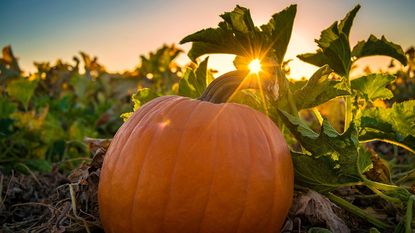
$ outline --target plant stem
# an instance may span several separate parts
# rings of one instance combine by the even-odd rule
[[[315,107],[311,109],[313,113],[318,121],[320,126],[321,126],[323,122],[323,118],[322,116],[316,107]]]
[[[248,73],[244,71],[231,71],[223,75],[212,81],[206,89],[198,99],[202,101],[206,101],[214,103],[226,103],[236,90],[240,89],[249,88],[255,88],[255,86],[250,82],[244,85],[244,79]]]
[[[404,144],[391,140],[387,139],[375,138],[374,139],[364,140],[365,141],[360,141],[360,143],[365,143],[373,141],[381,141],[394,145],[398,146],[407,150],[415,155],[415,150],[409,147]]]
[[[353,118],[352,105],[352,99],[351,95],[349,95],[345,97],[345,117],[344,128],[344,132],[346,132],[350,126],[351,123]],[[348,84],[348,86],[351,90],[351,83],[350,78],[348,73],[347,75],[346,73],[345,78]]]
[[[345,99],[345,119],[344,128],[344,132],[346,132],[350,125],[352,120],[352,105],[351,96],[346,96]]]
[[[345,209],[357,216],[358,216],[366,220],[374,225],[379,228],[382,229],[390,228],[391,226],[372,216],[367,213],[358,207],[354,205],[340,197],[329,192],[326,195],[331,201]]]

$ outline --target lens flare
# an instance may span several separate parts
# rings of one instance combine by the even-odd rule
[[[262,72],[261,63],[259,59],[255,59],[253,60],[252,60],[248,66],[249,69],[251,73],[259,73],[261,70]]]

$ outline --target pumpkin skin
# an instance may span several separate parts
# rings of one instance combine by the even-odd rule
[[[100,208],[100,218],[106,232],[174,233],[229,233],[233,232],[246,233],[279,232],[291,206],[293,194],[294,177],[292,162],[288,147],[278,128],[266,115],[246,106],[232,103],[218,104],[176,96],[164,96],[155,99],[144,105],[130,117],[117,132],[107,152],[101,172],[98,195]]]

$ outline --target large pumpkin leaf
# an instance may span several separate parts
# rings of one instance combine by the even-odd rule
[[[329,77],[332,71],[327,65],[325,65],[315,72],[305,85],[299,90],[295,91],[294,96],[296,104],[298,109],[303,109],[315,107],[332,99],[339,96],[350,95],[350,90],[347,84],[344,80],[338,80],[330,79]]]
[[[363,57],[377,55],[383,55],[391,57],[396,59],[404,65],[408,64],[407,63],[407,59],[404,52],[400,46],[389,41],[383,36],[379,40],[375,35],[370,35],[367,41],[361,41],[356,44],[352,51],[352,56],[358,59]]]
[[[357,166],[358,163],[364,164],[361,166],[366,168],[368,159],[364,158],[360,161],[358,149],[359,145],[357,137],[356,127],[352,125],[344,134],[339,134],[330,124],[327,120],[324,120],[319,134],[310,129],[306,123],[298,117],[294,116],[280,110],[281,117],[285,124],[307,152],[303,154],[294,153],[293,158],[296,176],[299,182],[306,186],[321,192],[330,191],[340,186],[360,181],[361,173]],[[362,152],[362,156],[366,156]]]
[[[357,92],[357,95],[364,99],[368,101],[373,101],[377,99],[389,99],[393,97],[393,93],[385,86],[394,80],[396,80],[394,76],[387,74],[371,74],[369,75],[358,78],[351,81],[351,86],[353,90]]]
[[[343,33],[339,32],[337,22],[334,23],[320,34],[320,39],[316,41],[320,49],[313,53],[302,54],[297,56],[299,59],[317,66],[321,66],[327,63],[334,71],[340,75],[344,75],[348,74],[350,68],[351,62],[351,55],[350,48],[347,36]]]
[[[340,31],[344,33],[347,37],[349,37],[351,28],[355,17],[361,6],[359,5],[357,5],[349,12],[347,14],[340,22],[338,26],[339,30]]]
[[[303,61],[314,65],[320,67],[326,64],[328,64],[329,58],[324,54],[322,49],[318,49],[315,53],[307,53],[298,55],[297,57]]]
[[[273,47],[275,51],[276,56],[279,62],[282,63],[289,43],[291,36],[294,20],[296,13],[297,9],[296,5],[291,5],[280,12],[273,15],[270,21],[266,24],[261,26],[262,31],[268,34],[271,39]]]
[[[338,169],[335,169],[335,163],[330,158],[322,156],[323,157],[316,157],[309,155],[299,153],[291,152],[295,170],[295,182],[303,186],[312,188],[314,190],[321,192],[327,192],[341,186],[341,182],[338,176]],[[350,182],[348,179],[344,183]]]
[[[188,54],[191,59],[194,60],[201,55],[215,53],[222,53],[238,55],[244,57],[262,57],[272,52],[280,62],[282,62],[290,39],[294,19],[296,12],[296,6],[292,5],[278,13],[273,15],[271,19],[267,24],[257,27],[253,23],[252,18],[248,9],[238,5],[232,12],[227,12],[221,15],[223,21],[219,23],[218,28],[210,28],[199,31],[184,38],[180,43],[193,42],[192,47]]]
[[[393,104],[391,108],[380,108],[380,107],[362,110],[359,115],[358,121],[359,131],[359,139],[363,141],[380,139],[394,141],[404,144],[413,150],[415,150],[415,100],[407,101]]]
[[[286,112],[280,111],[282,119],[291,132],[306,150],[311,153],[315,157],[319,157],[323,156],[331,158],[333,161],[337,161],[338,165],[349,163],[353,156],[357,157],[357,152],[358,143],[356,127],[351,127],[344,134],[339,134],[330,124],[328,120],[324,119],[319,134],[315,132],[301,119]],[[350,172],[352,175],[357,173]]]
[[[339,23],[336,21],[329,27],[321,32],[320,38],[316,42],[320,48],[314,53],[309,53],[298,55],[299,59],[317,66],[322,66],[327,63],[335,72],[341,75],[348,75],[351,65],[351,51],[349,41],[349,35],[352,24],[355,16],[360,7],[358,4],[354,9],[349,12]]]

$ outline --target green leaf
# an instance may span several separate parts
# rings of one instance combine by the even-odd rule
[[[394,76],[387,74],[371,74],[369,75],[358,78],[351,81],[351,85],[352,89],[356,91],[358,96],[363,98],[368,101],[373,101],[377,99],[389,99],[393,97],[393,93],[385,86],[395,80]]]
[[[311,188],[316,191],[324,193],[335,189],[340,186],[342,182],[339,180],[338,173],[338,169],[335,168],[336,164],[330,158],[322,156],[323,157],[314,157],[314,156],[291,152],[292,157],[295,170],[295,183],[303,186]],[[348,179],[344,183],[350,182]]]
[[[0,118],[9,118],[11,114],[15,112],[17,108],[16,104],[11,102],[7,99],[4,97],[0,96]]]
[[[80,120],[75,120],[70,126],[68,130],[69,141],[70,140],[76,140],[80,141],[84,140],[85,137],[96,137],[97,135],[93,128],[91,128],[86,125]]]
[[[371,159],[371,153],[368,151],[361,145],[359,148],[358,161],[358,169],[360,174],[362,175],[366,172],[373,168],[373,163]]]
[[[91,81],[85,76],[79,75],[76,75],[72,76],[69,83],[71,84],[74,89],[76,96],[82,100],[87,96],[87,91]]]
[[[20,79],[16,79],[9,82],[6,88],[8,95],[17,100],[23,105],[26,110],[27,108],[30,100],[34,93],[35,88],[36,89],[38,83],[37,79],[32,81],[26,78],[18,78]]]
[[[280,111],[280,115],[284,123],[295,137],[309,154],[299,154],[293,155],[293,158],[297,181],[306,186],[321,192],[326,192],[347,184],[360,181],[360,173],[357,167],[358,157],[358,149],[359,143],[357,139],[357,133],[356,128],[353,124],[345,133],[340,134],[331,126],[327,120],[324,120],[319,134],[310,129],[306,123],[299,118],[282,111]]]
[[[324,66],[324,65],[328,64],[329,58],[325,55],[323,54],[323,50],[319,49],[314,53],[308,53],[297,55],[298,58],[303,61],[314,65],[320,67]]]
[[[138,110],[141,106],[150,101],[160,96],[159,94],[155,92],[148,88],[143,88],[136,91],[138,92],[132,95],[132,100],[134,105],[133,109],[134,111]]]
[[[264,57],[273,54],[281,64],[290,39],[294,19],[296,12],[296,6],[292,5],[278,13],[273,15],[271,20],[267,24],[263,25],[259,28],[255,27],[248,9],[238,5],[232,12],[227,12],[222,15],[223,21],[219,23],[219,28],[210,28],[199,31],[184,38],[180,43],[193,42],[192,47],[187,56],[194,60],[201,55],[215,53],[222,53],[238,55],[243,57],[252,58]]]
[[[389,41],[383,36],[379,40],[375,35],[370,35],[367,41],[361,41],[356,44],[352,51],[352,56],[358,59],[363,57],[377,55],[383,55],[391,57],[396,59],[404,65],[407,65],[407,59],[403,50],[400,45],[393,43]]]
[[[362,110],[358,116],[357,122],[359,129],[359,139],[363,141],[379,139],[398,142],[407,146],[413,150],[415,150],[415,100],[407,101],[393,104],[391,108],[380,108],[380,107]]]
[[[350,12],[348,12],[344,19],[341,20],[338,27],[340,32],[342,32],[349,37],[350,32],[353,22],[354,19],[361,6],[360,5],[356,5]]]
[[[233,11],[231,12],[226,12],[220,16],[222,17],[227,24],[227,26],[230,26],[234,31],[243,33],[247,33],[251,31],[255,30],[255,27],[251,17],[249,9],[237,5]]]
[[[208,61],[208,57],[203,61],[199,65],[194,71],[189,68],[186,71],[183,77],[179,82],[179,95],[194,98],[200,97],[206,88],[209,83],[214,79],[212,74],[209,71],[207,67]]]
[[[306,62],[320,66],[327,64],[337,73],[340,75],[347,75],[350,69],[351,63],[351,54],[350,47],[347,35],[338,29],[337,21],[329,27],[321,32],[320,39],[316,41],[320,49],[316,53],[312,54],[307,54],[299,55],[298,58]]]
[[[399,134],[403,137],[411,136],[415,137],[415,100],[411,100],[399,103],[394,103],[391,108],[382,108],[378,107],[373,109],[369,109],[362,112],[362,118],[366,117],[373,120],[376,120],[376,125],[379,125],[381,129],[385,129],[385,128],[390,126],[393,131]],[[362,123],[368,123],[367,121]]]
[[[192,47],[187,55],[194,61],[200,56],[206,54],[219,53],[232,54],[244,56],[248,56],[250,54],[246,51],[251,51],[252,46],[246,38],[251,36],[251,33],[247,33],[243,34],[240,32],[238,36],[234,34],[234,28],[241,28],[244,23],[241,19],[243,17],[239,17],[240,21],[236,22],[222,22],[219,24],[219,28],[210,28],[199,31],[193,34],[187,36],[180,41],[180,45],[181,44],[189,42],[193,42]],[[240,8],[238,5],[233,12],[229,12],[228,14],[235,14],[240,15]],[[245,41],[242,43],[237,40]],[[249,28],[249,27],[245,25],[245,28]]]
[[[349,36],[352,24],[355,17],[357,13],[360,8],[360,5],[358,5],[349,12],[339,23],[336,21],[329,27],[321,32],[320,38],[316,42],[320,48],[314,53],[309,53],[298,55],[297,57],[302,60],[309,63],[320,67],[326,64],[328,64],[334,71],[340,75],[348,75],[351,67],[351,50],[349,40]]]
[[[40,132],[41,141],[42,141],[47,144],[51,144],[57,140],[55,139],[64,138],[65,138],[66,134],[66,133],[62,127],[61,122],[58,117],[54,116],[50,111],[47,115],[45,120],[42,125]]]
[[[47,173],[51,172],[52,170],[52,164],[48,160],[42,159],[32,159],[30,160],[25,160],[24,163],[30,170],[32,170]]]
[[[313,75],[308,81],[305,86],[295,92],[294,95],[295,100],[298,109],[303,109],[315,107],[332,99],[339,96],[350,95],[350,90],[345,80],[338,80],[328,79],[332,71],[327,65],[325,65],[315,72]]]
[[[282,63],[290,40],[294,21],[297,9],[297,5],[291,5],[282,11],[278,13],[273,15],[270,21],[266,24],[261,26],[262,31],[267,33],[273,42],[273,47],[275,51],[276,56],[279,62]]]

